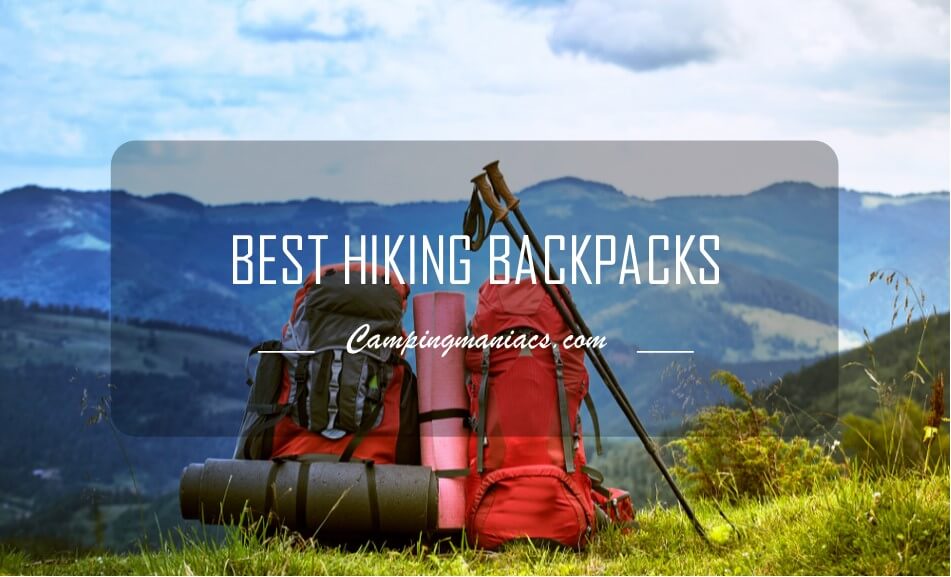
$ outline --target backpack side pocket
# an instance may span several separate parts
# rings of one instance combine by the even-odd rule
[[[279,404],[284,368],[284,358],[279,352],[282,348],[282,341],[272,340],[261,343],[249,351],[248,360],[257,354],[260,358],[253,380],[249,376],[247,381],[250,388],[246,410],[239,433],[234,455],[234,459],[269,459],[272,453],[274,429],[278,421],[287,414],[289,405]]]

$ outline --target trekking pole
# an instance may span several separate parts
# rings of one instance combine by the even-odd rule
[[[558,279],[550,261],[547,278],[537,262],[533,260],[534,271],[562,317],[574,335],[586,339],[585,352],[614,398],[672,491],[699,536],[708,542],[704,529],[658,453],[656,445],[647,432],[626,396],[616,377],[599,350],[587,344],[592,334],[580,315],[566,287],[562,284],[557,284],[559,296],[545,279]],[[495,161],[485,167],[487,172],[482,173],[472,179],[484,202],[489,206],[494,220],[502,223],[515,243],[521,244],[523,237],[509,221],[508,214],[514,212],[533,249],[544,260],[548,260],[537,238],[518,207],[518,201],[507,187]],[[506,202],[505,207],[500,203],[497,194]],[[487,180],[493,181],[491,186]]]

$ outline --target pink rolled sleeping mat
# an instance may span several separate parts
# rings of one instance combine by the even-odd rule
[[[469,416],[468,399],[464,379],[464,349],[455,347],[449,349],[420,347],[416,351],[420,420],[421,457],[423,465],[431,467],[438,477],[438,526],[440,530],[457,530],[463,528],[465,513],[465,478],[468,473],[468,432],[463,422]],[[430,336],[443,336],[464,337],[467,332],[464,293],[438,291],[417,295],[413,300],[415,331],[420,338],[428,331]]]

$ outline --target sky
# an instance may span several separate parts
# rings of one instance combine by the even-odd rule
[[[949,189],[949,3],[935,0],[580,0],[535,2],[491,0],[290,1],[252,2],[78,2],[64,4],[0,2],[0,190],[29,183],[83,189],[109,188],[112,155],[125,141],[158,139],[297,140],[801,140],[825,142],[838,156],[839,182],[847,188],[896,194]]]

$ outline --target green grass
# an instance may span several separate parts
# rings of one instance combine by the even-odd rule
[[[678,510],[658,508],[639,512],[639,528],[627,534],[614,531],[602,532],[585,552],[541,549],[522,542],[495,553],[445,545],[439,553],[423,544],[397,549],[367,548],[356,551],[316,546],[311,542],[285,537],[260,542],[233,531],[225,544],[209,545],[190,538],[185,545],[167,545],[160,550],[127,555],[90,554],[33,560],[28,554],[8,549],[0,553],[0,572],[38,574],[554,574],[949,574],[949,482],[947,475],[894,478],[871,481],[842,479],[811,495],[744,502],[724,509],[739,531],[721,546],[708,546],[699,540]],[[705,527],[725,526],[710,503],[696,503]]]

